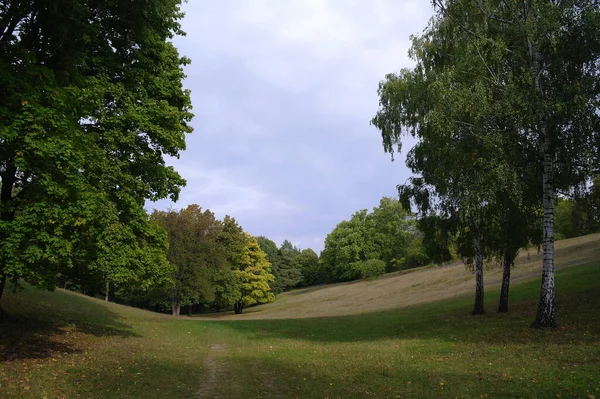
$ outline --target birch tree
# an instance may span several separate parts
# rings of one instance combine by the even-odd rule
[[[551,327],[555,325],[554,243],[553,210],[557,189],[580,183],[590,176],[593,162],[597,162],[600,52],[600,8],[597,1],[587,0],[557,1],[527,0],[517,2],[461,0],[435,1],[436,15],[425,34],[414,39],[411,55],[418,61],[415,71],[405,70],[396,75],[389,75],[380,86],[380,109],[372,123],[382,131],[384,148],[389,152],[399,149],[404,132],[417,136],[422,141],[412,152],[413,171],[423,174],[424,181],[443,199],[460,198],[455,207],[442,207],[464,214],[466,188],[480,194],[475,202],[505,214],[531,215],[530,205],[540,198],[543,211],[543,267],[539,306],[533,327]],[[459,185],[456,177],[475,166],[469,159],[469,155],[481,159],[484,185]],[[473,134],[480,139],[479,144],[466,151],[455,145]],[[507,265],[521,241],[504,244]],[[450,173],[437,167],[445,159],[451,159]],[[503,190],[511,197],[502,209],[500,195]],[[441,143],[438,147],[427,147],[428,143]],[[427,195],[419,194],[418,198],[427,200]],[[529,168],[532,172],[524,173],[523,168]],[[531,175],[538,176],[532,184]],[[510,232],[518,231],[509,225]]]
[[[389,74],[379,87],[380,109],[371,122],[382,132],[384,149],[392,154],[401,150],[402,138],[406,133],[418,139],[418,143],[407,154],[407,164],[417,176],[410,179],[407,185],[400,186],[400,195],[404,202],[411,202],[417,206],[421,219],[445,220],[447,234],[456,234],[460,241],[461,255],[466,263],[473,266],[475,273],[475,298],[473,314],[484,313],[483,265],[489,245],[496,233],[491,222],[497,210],[497,193],[503,190],[513,196],[515,176],[502,158],[499,128],[494,124],[499,105],[489,100],[497,96],[492,85],[482,79],[482,59],[495,57],[496,48],[478,40],[468,41],[446,20],[439,18],[433,22],[422,36],[414,38],[410,54],[418,63],[413,70],[406,69],[397,74]]]
[[[488,77],[502,82],[506,96],[506,116],[519,129],[515,144],[532,154],[533,167],[540,171],[541,192],[543,215],[543,263],[539,305],[533,327],[555,327],[554,232],[554,208],[557,190],[581,183],[591,176],[598,151],[600,79],[600,3],[596,0],[572,0],[564,1],[526,0],[517,2],[452,0],[454,1],[435,1],[440,16],[455,24],[456,28],[494,44],[503,55],[503,67],[497,72],[489,69]]]

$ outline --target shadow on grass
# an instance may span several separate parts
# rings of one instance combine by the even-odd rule
[[[600,342],[600,320],[597,316],[597,310],[600,306],[600,265],[592,264],[560,271],[557,275],[557,300],[559,329],[537,330],[529,328],[536,311],[539,286],[539,281],[531,281],[515,285],[511,294],[510,313],[500,314],[496,312],[498,292],[487,292],[486,308],[489,313],[479,316],[470,315],[472,299],[468,297],[382,312],[348,316],[301,319],[219,321],[211,322],[247,335],[250,339],[285,338],[322,342],[356,342],[389,339],[434,339],[453,342],[480,342],[491,345],[524,344],[538,342],[560,344]]]
[[[80,343],[80,338],[87,336],[115,336],[130,337],[137,336],[129,325],[120,322],[120,316],[106,307],[90,298],[65,293],[59,291],[51,293],[26,286],[24,291],[16,293],[6,292],[2,304],[6,314],[0,321],[0,362],[24,359],[42,359],[51,357],[58,353],[64,354],[77,353],[81,351],[78,347]]]

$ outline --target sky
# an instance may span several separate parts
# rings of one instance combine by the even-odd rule
[[[396,185],[404,183],[410,175],[402,155],[394,161],[383,151],[380,132],[368,123],[378,110],[377,84],[388,74],[415,64],[408,58],[410,35],[422,32],[433,12],[428,0],[243,0],[209,1],[192,0],[184,4],[182,26],[187,35],[174,40],[181,54],[192,59],[192,64],[186,67],[185,87],[191,90],[194,132],[187,137],[187,148],[179,158],[167,161],[188,181],[177,203],[162,201],[149,205],[150,209],[182,208],[190,204],[197,204],[221,217],[232,215],[247,232],[268,237],[280,245],[285,238],[301,248],[323,249],[325,237],[340,221],[349,219],[355,211],[376,207],[383,196],[397,197]],[[411,146],[404,143],[403,156]]]

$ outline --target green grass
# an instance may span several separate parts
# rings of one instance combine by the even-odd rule
[[[63,292],[47,293],[29,288],[21,293],[7,295],[3,305],[10,314],[22,316],[0,324],[0,397],[67,398],[302,398],[482,398],[587,398],[600,397],[600,263],[561,270],[557,275],[558,329],[536,330],[529,328],[536,309],[539,281],[526,282],[512,287],[510,313],[495,314],[498,292],[486,292],[488,314],[471,317],[472,297],[466,297],[390,311],[350,316],[305,319],[228,321],[174,319]]]

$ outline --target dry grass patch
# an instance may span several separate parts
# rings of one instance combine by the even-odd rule
[[[276,302],[248,309],[243,315],[234,315],[227,313],[205,317],[227,320],[323,317],[357,314],[409,306],[424,303],[428,303],[465,295],[474,292],[474,275],[459,261],[441,266],[434,266],[387,274],[376,280],[343,283],[300,289],[278,295]],[[600,233],[556,242],[556,269],[558,270],[591,262],[600,259]],[[521,250],[511,275],[512,284],[541,276],[541,254],[535,249]],[[502,277],[500,265],[489,263],[485,271],[485,285],[487,290],[499,287]]]

